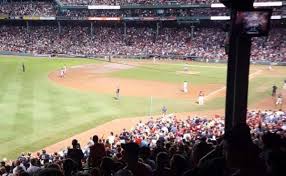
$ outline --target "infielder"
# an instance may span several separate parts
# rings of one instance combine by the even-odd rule
[[[276,100],[276,101],[275,105],[278,106],[280,106],[281,107],[283,103],[283,101],[282,94],[279,94]]]
[[[284,81],[283,89],[286,89],[286,78]]]
[[[120,92],[120,90],[119,85],[116,89],[116,95],[115,99],[118,100],[119,100]]]
[[[198,101],[199,106],[200,105],[204,105],[204,95],[203,91],[201,91],[199,92]]]
[[[271,72],[272,68],[272,63],[270,63],[269,67],[268,65],[268,70],[270,70]]]
[[[156,58],[154,56],[153,58],[153,64],[157,63],[156,62]]]
[[[60,78],[64,78],[64,68],[61,68],[60,71]]]
[[[25,66],[23,62],[22,65],[22,71],[25,72]]]
[[[275,97],[276,95],[276,94],[278,87],[275,85],[273,85],[272,88],[272,97]]]
[[[183,86],[183,92],[186,93],[188,92],[188,82],[186,81],[184,81]]]
[[[64,64],[63,70],[64,76],[66,74],[67,70],[66,64],[65,66]]]
[[[184,67],[184,71],[187,72],[188,70],[188,64],[185,64]]]

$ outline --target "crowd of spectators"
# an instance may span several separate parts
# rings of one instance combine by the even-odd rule
[[[251,49],[252,55],[252,60],[262,60],[266,61],[270,59],[271,57],[271,61],[275,62],[276,61],[286,61],[286,53],[285,55],[286,49],[286,44],[284,41],[286,40],[285,31],[280,33],[280,31],[278,31],[274,30],[270,32],[278,32],[274,35],[269,35],[268,37],[260,38],[254,38],[252,44],[252,51]]]
[[[126,9],[116,10],[81,10],[67,10],[63,11],[57,15],[61,16],[70,16],[83,17],[102,16],[123,17],[138,17],[163,16],[174,16],[178,17],[193,16],[227,16],[231,15],[229,9],[225,8],[192,8],[188,9],[134,9],[130,10]],[[281,6],[283,7],[279,7],[273,8],[273,11],[272,15],[285,15],[286,13],[286,6]]]
[[[44,176],[77,176],[81,175],[88,176],[169,176],[218,176],[223,175],[227,176],[236,175],[269,176],[279,176],[285,174],[284,170],[286,159],[286,112],[281,110],[277,111],[265,110],[267,111],[252,111],[247,113],[247,124],[232,128],[227,134],[224,134],[224,120],[218,115],[212,118],[202,117],[194,117],[178,118],[174,115],[163,115],[156,119],[152,117],[145,122],[140,121],[130,130],[125,129],[119,134],[113,134],[112,131],[106,139],[100,138],[95,134],[83,148],[75,138],[72,142],[72,146],[67,148],[66,150],[49,154],[44,150],[34,156],[29,153],[20,155],[17,160],[10,164],[4,161],[0,162],[0,176],[9,176],[13,174],[17,176],[31,176],[35,175]]]
[[[54,16],[56,15],[56,11],[55,6],[51,1],[20,1],[22,2],[17,1],[13,1],[11,2],[5,2],[1,3],[0,1],[0,16],[4,15],[17,16],[29,15],[30,16]]]
[[[202,8],[180,9],[141,9],[109,10],[111,9],[105,10],[95,10],[79,9],[77,10],[73,9],[69,9],[59,10],[55,2],[49,1],[31,1],[23,1],[19,2],[19,1],[4,2],[0,3],[0,15],[21,16],[27,15],[32,16],[61,16],[84,17],[102,16],[115,17],[139,17],[162,16],[177,16],[181,17],[188,16],[220,16],[229,15],[229,10],[225,8]],[[283,15],[286,13],[285,6],[278,8],[274,8],[273,15]]]
[[[203,4],[220,3],[220,1],[218,0],[62,0],[60,1],[64,4],[84,5],[123,5],[134,4],[149,5],[176,4]],[[267,2],[270,0],[255,0],[255,2]]]
[[[119,17],[151,17],[158,16],[162,17],[169,16],[183,17],[188,16],[225,16],[230,14],[226,8],[220,9],[211,9],[211,10],[207,8],[194,8],[192,9],[167,9],[153,10],[149,9],[149,10],[144,9],[128,10],[67,10],[60,13],[60,15],[65,16],[87,17],[97,16],[101,16],[106,17],[106,16]]]
[[[221,9],[208,9],[204,8],[182,9],[164,9],[156,10],[146,9],[124,10],[86,10],[82,9],[78,10],[66,10],[60,11],[56,9],[56,4],[50,1],[25,1],[21,2],[15,1],[11,1],[13,2],[0,3],[0,15],[19,16],[29,15],[30,16],[67,16],[86,17],[99,16],[126,17],[124,16],[132,17],[136,17],[141,16],[139,17],[154,16],[210,16],[229,15],[227,8]]]
[[[55,26],[30,26],[28,31],[24,26],[20,27],[10,26],[0,26],[0,51],[21,52],[33,54],[56,54],[79,55],[93,56],[97,55],[101,56],[112,55],[135,56],[152,56],[152,55],[165,57],[178,56],[193,56],[209,59],[226,59],[224,44],[225,44],[226,33],[217,28],[209,28],[195,27],[193,34],[191,28],[160,28],[157,34],[156,28],[148,27],[127,27],[125,35],[123,27],[104,27],[94,26],[93,35],[91,33],[90,27],[74,26],[62,26],[60,35],[59,28]],[[252,47],[252,60],[261,60],[282,61],[286,61],[286,30],[278,28],[271,31],[269,37],[265,38],[255,38]]]
[[[171,4],[209,4],[214,2],[218,2],[218,0],[177,0],[179,1],[169,0],[166,1],[162,0],[62,0],[60,1],[64,4],[84,5],[126,5],[131,4],[150,5]]]

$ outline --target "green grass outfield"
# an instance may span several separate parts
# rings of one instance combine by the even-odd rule
[[[34,58],[22,57],[0,56],[0,159],[5,158],[13,159],[22,152],[35,151],[49,145],[108,121],[118,118],[142,116],[147,115],[152,111],[152,114],[160,112],[162,105],[167,105],[169,112],[183,112],[219,109],[224,108],[224,98],[214,98],[202,107],[189,100],[179,100],[163,99],[153,98],[152,109],[150,109],[150,97],[122,97],[122,100],[118,102],[110,98],[114,95],[103,94],[99,94],[95,92],[84,92],[60,86],[48,79],[48,73],[60,68],[64,65],[68,66],[93,63],[96,64],[105,64],[101,61],[82,59],[71,59],[49,60],[45,58]],[[191,76],[177,75],[173,70],[181,70],[184,64],[182,63],[172,63],[168,64],[153,65],[147,64],[133,69],[110,73],[110,76],[149,80],[157,80],[169,82],[182,82],[187,79],[194,84],[219,83],[225,83],[226,65],[216,64],[191,63],[191,70],[200,72],[200,74]],[[272,83],[282,83],[283,77],[274,77],[261,75],[251,81],[250,88],[250,104],[269,95]],[[21,63],[25,63],[26,69],[25,73],[22,72]],[[267,87],[260,91],[256,91],[260,85]]]

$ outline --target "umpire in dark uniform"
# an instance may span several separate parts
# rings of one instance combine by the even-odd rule
[[[116,98],[115,96],[116,100],[119,100],[120,92],[120,87],[118,86],[116,90]]]
[[[275,85],[273,85],[272,88],[272,97],[275,97],[276,96],[277,88],[279,88]]]
[[[25,66],[23,62],[22,65],[22,71],[25,72]]]

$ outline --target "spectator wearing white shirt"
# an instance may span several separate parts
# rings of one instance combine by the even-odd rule
[[[108,140],[111,145],[113,145],[115,142],[115,137],[113,132],[110,132],[110,136],[108,136]]]

